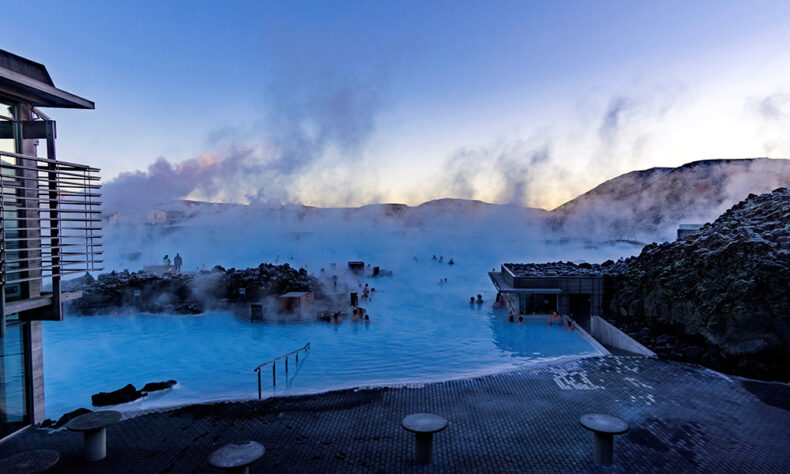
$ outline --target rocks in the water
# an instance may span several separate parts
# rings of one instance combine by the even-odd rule
[[[711,224],[707,224],[697,233],[674,242],[647,245],[638,257],[630,258],[607,278],[605,293],[606,317],[661,356],[698,363],[720,371],[756,378],[786,381],[790,380],[790,322],[790,190],[781,188],[767,194],[753,195],[729,209]]]
[[[146,396],[147,394],[136,389],[131,383],[122,388],[112,392],[100,392],[91,396],[92,404],[95,406],[104,406],[120,404],[130,402]]]
[[[176,385],[177,382],[174,380],[169,380],[162,382],[154,382],[148,383],[140,390],[143,392],[150,392],[163,390],[171,388]]]
[[[123,309],[136,312],[187,314],[197,314],[213,307],[225,309],[228,304],[257,301],[269,296],[275,296],[291,291],[313,291],[319,300],[322,296],[320,280],[308,275],[306,270],[293,268],[289,264],[277,265],[264,263],[255,268],[241,269],[226,269],[217,265],[210,272],[206,271],[190,274],[168,274],[160,275],[143,272],[131,273],[127,271],[102,274],[94,281],[90,275],[69,281],[69,289],[82,291],[82,297],[68,303],[70,311],[77,314],[89,315]]]
[[[56,423],[52,424],[52,420],[46,420],[40,426],[43,428],[49,427],[57,429],[65,425],[72,419],[83,414],[90,413],[93,411],[86,408],[79,408],[71,412],[65,414],[60,417]],[[51,422],[45,425],[46,421],[50,421]]]

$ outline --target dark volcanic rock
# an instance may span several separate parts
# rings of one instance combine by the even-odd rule
[[[72,419],[83,414],[92,412],[92,410],[85,408],[79,408],[71,412],[62,415],[54,425],[50,424],[52,428],[60,428],[66,424]],[[42,422],[41,427],[47,427]]]
[[[68,303],[70,312],[85,315],[118,311],[122,309],[137,312],[189,314],[200,314],[208,308],[217,307],[230,303],[244,303],[292,291],[313,291],[317,299],[322,297],[320,281],[307,274],[306,270],[293,268],[288,265],[261,264],[256,268],[240,269],[226,269],[217,265],[210,272],[206,271],[190,274],[173,274],[157,275],[143,272],[131,273],[127,271],[102,274],[94,281],[89,275],[68,282],[69,289],[83,291],[82,297]]]
[[[137,390],[131,383],[126,386],[113,392],[101,392],[91,396],[92,404],[95,406],[104,406],[113,405],[130,402],[146,396],[146,394]]]
[[[177,382],[174,380],[167,380],[169,381],[148,383],[140,390],[143,392],[150,392],[168,389],[176,385]]]
[[[609,278],[607,292],[608,318],[662,356],[701,363],[717,370],[760,379],[790,380],[790,320],[790,189],[780,188],[769,194],[752,195],[727,211],[711,224],[706,224],[699,233],[671,243],[647,245],[639,256],[626,260],[623,271]],[[648,326],[655,339],[641,331]]]

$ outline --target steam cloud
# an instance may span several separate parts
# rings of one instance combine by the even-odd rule
[[[279,204],[298,200],[300,188],[317,184],[302,182],[305,176],[320,176],[320,169],[330,169],[354,163],[362,154],[376,127],[376,120],[386,103],[386,82],[382,73],[361,68],[329,73],[314,64],[305,65],[293,58],[281,55],[269,67],[269,79],[263,87],[268,100],[263,119],[249,129],[223,129],[209,137],[218,150],[174,164],[160,156],[147,170],[122,174],[105,184],[105,211],[110,214],[141,209],[149,210],[185,198],[222,202]],[[352,190],[360,183],[334,175],[328,188]],[[236,143],[226,143],[230,138]]]
[[[746,110],[760,119],[761,126],[757,132],[763,139],[763,149],[768,155],[781,146],[790,142],[787,136],[787,129],[790,124],[790,94],[782,93],[777,93],[772,95],[756,98],[749,98],[746,102]]]

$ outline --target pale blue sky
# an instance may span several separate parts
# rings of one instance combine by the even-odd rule
[[[100,165],[106,181],[125,171],[144,170],[160,156],[174,164],[212,154],[189,165],[212,163],[246,152],[243,171],[227,170],[191,191],[189,196],[217,200],[247,201],[250,197],[328,205],[389,201],[415,203],[438,197],[466,197],[550,207],[614,175],[637,168],[678,165],[688,161],[717,157],[790,156],[790,85],[786,82],[790,71],[790,2],[631,2],[295,2],[2,1],[0,47],[45,64],[58,87],[95,101],[96,111],[49,111],[58,121],[60,158]]]

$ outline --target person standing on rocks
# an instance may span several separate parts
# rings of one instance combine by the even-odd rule
[[[178,252],[175,257],[173,262],[175,266],[175,271],[176,273],[180,273],[183,261],[182,258]]]
[[[168,266],[170,266],[171,262],[169,257],[170,256],[166,254],[163,259],[163,265]]]

